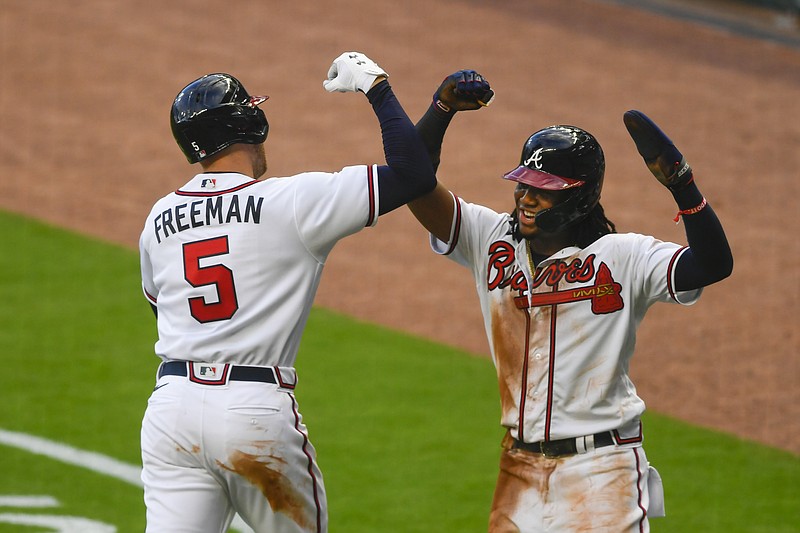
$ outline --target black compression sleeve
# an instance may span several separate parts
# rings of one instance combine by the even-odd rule
[[[689,247],[684,253],[676,266],[675,279],[676,289],[680,291],[690,290],[709,285],[723,279],[731,274],[733,266],[733,259],[730,247],[721,224],[710,205],[707,204],[695,213],[682,215]],[[693,181],[682,190],[672,193],[681,211],[691,210],[703,204],[704,198]]]
[[[385,214],[432,190],[436,184],[436,179],[425,148],[413,124],[403,109],[393,92],[388,82],[384,80],[368,91],[367,96],[380,122],[385,156],[387,165],[378,167],[379,192],[379,214]]]
[[[455,113],[455,112],[448,113],[440,109],[436,105],[431,104],[426,112],[417,123],[416,127],[428,152],[435,173],[439,168],[441,149],[445,133]]]

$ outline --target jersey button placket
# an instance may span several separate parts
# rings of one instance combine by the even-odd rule
[[[533,402],[538,402],[540,398],[539,390],[540,388],[538,384],[532,389],[530,397]],[[538,348],[534,350],[533,360],[537,363],[537,368],[541,361],[543,356],[541,352]]]

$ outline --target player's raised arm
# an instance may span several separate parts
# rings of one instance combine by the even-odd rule
[[[676,266],[675,277],[676,289],[680,291],[693,290],[719,281],[731,275],[733,264],[732,253],[720,221],[707,201],[697,187],[692,170],[681,153],[659,127],[641,111],[631,110],[624,114],[624,123],[651,173],[672,192],[679,209],[675,222],[683,218],[689,247],[681,256]]]
[[[421,139],[414,126],[394,94],[387,80],[388,74],[376,63],[360,52],[345,52],[335,59],[328,72],[328,79],[322,83],[328,92],[364,92],[379,120],[382,134],[385,157],[387,165],[378,167],[379,195],[379,214],[385,214],[430,191],[436,183],[435,175]]]
[[[455,113],[459,111],[479,109],[490,104],[495,96],[489,84],[480,74],[473,70],[460,70],[446,77],[434,93],[431,104],[421,119],[417,122],[416,127],[424,143],[434,169],[438,170],[443,137]],[[454,213],[454,197],[440,181],[432,192],[409,203],[409,208],[420,223],[431,233],[444,242],[448,241]]]

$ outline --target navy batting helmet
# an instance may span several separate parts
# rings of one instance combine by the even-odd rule
[[[215,73],[203,76],[188,85],[178,94],[173,103],[170,117],[173,136],[190,163],[196,163],[236,143],[259,144],[265,141],[268,131],[268,123],[264,112],[257,107],[269,97],[249,95],[239,80],[226,73]]]
[[[554,125],[538,131],[531,135],[524,144],[519,167],[505,174],[503,178],[544,190],[565,190],[570,191],[564,200],[551,208],[536,213],[536,225],[545,232],[559,231],[584,219],[599,202],[605,167],[604,155],[601,147],[592,134],[574,126],[564,125]]]

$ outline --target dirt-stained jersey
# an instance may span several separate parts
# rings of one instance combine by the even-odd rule
[[[584,249],[569,246],[534,266],[533,275],[526,241],[515,239],[512,216],[456,198],[454,219],[448,244],[430,236],[433,250],[472,270],[499,383],[503,423],[519,441],[533,442],[615,431],[618,444],[642,442],[640,419],[645,407],[628,375],[629,362],[633,354],[637,328],[652,303],[675,302],[690,306],[699,298],[701,290],[681,293],[674,291],[674,267],[685,247],[639,234],[609,234]]]

